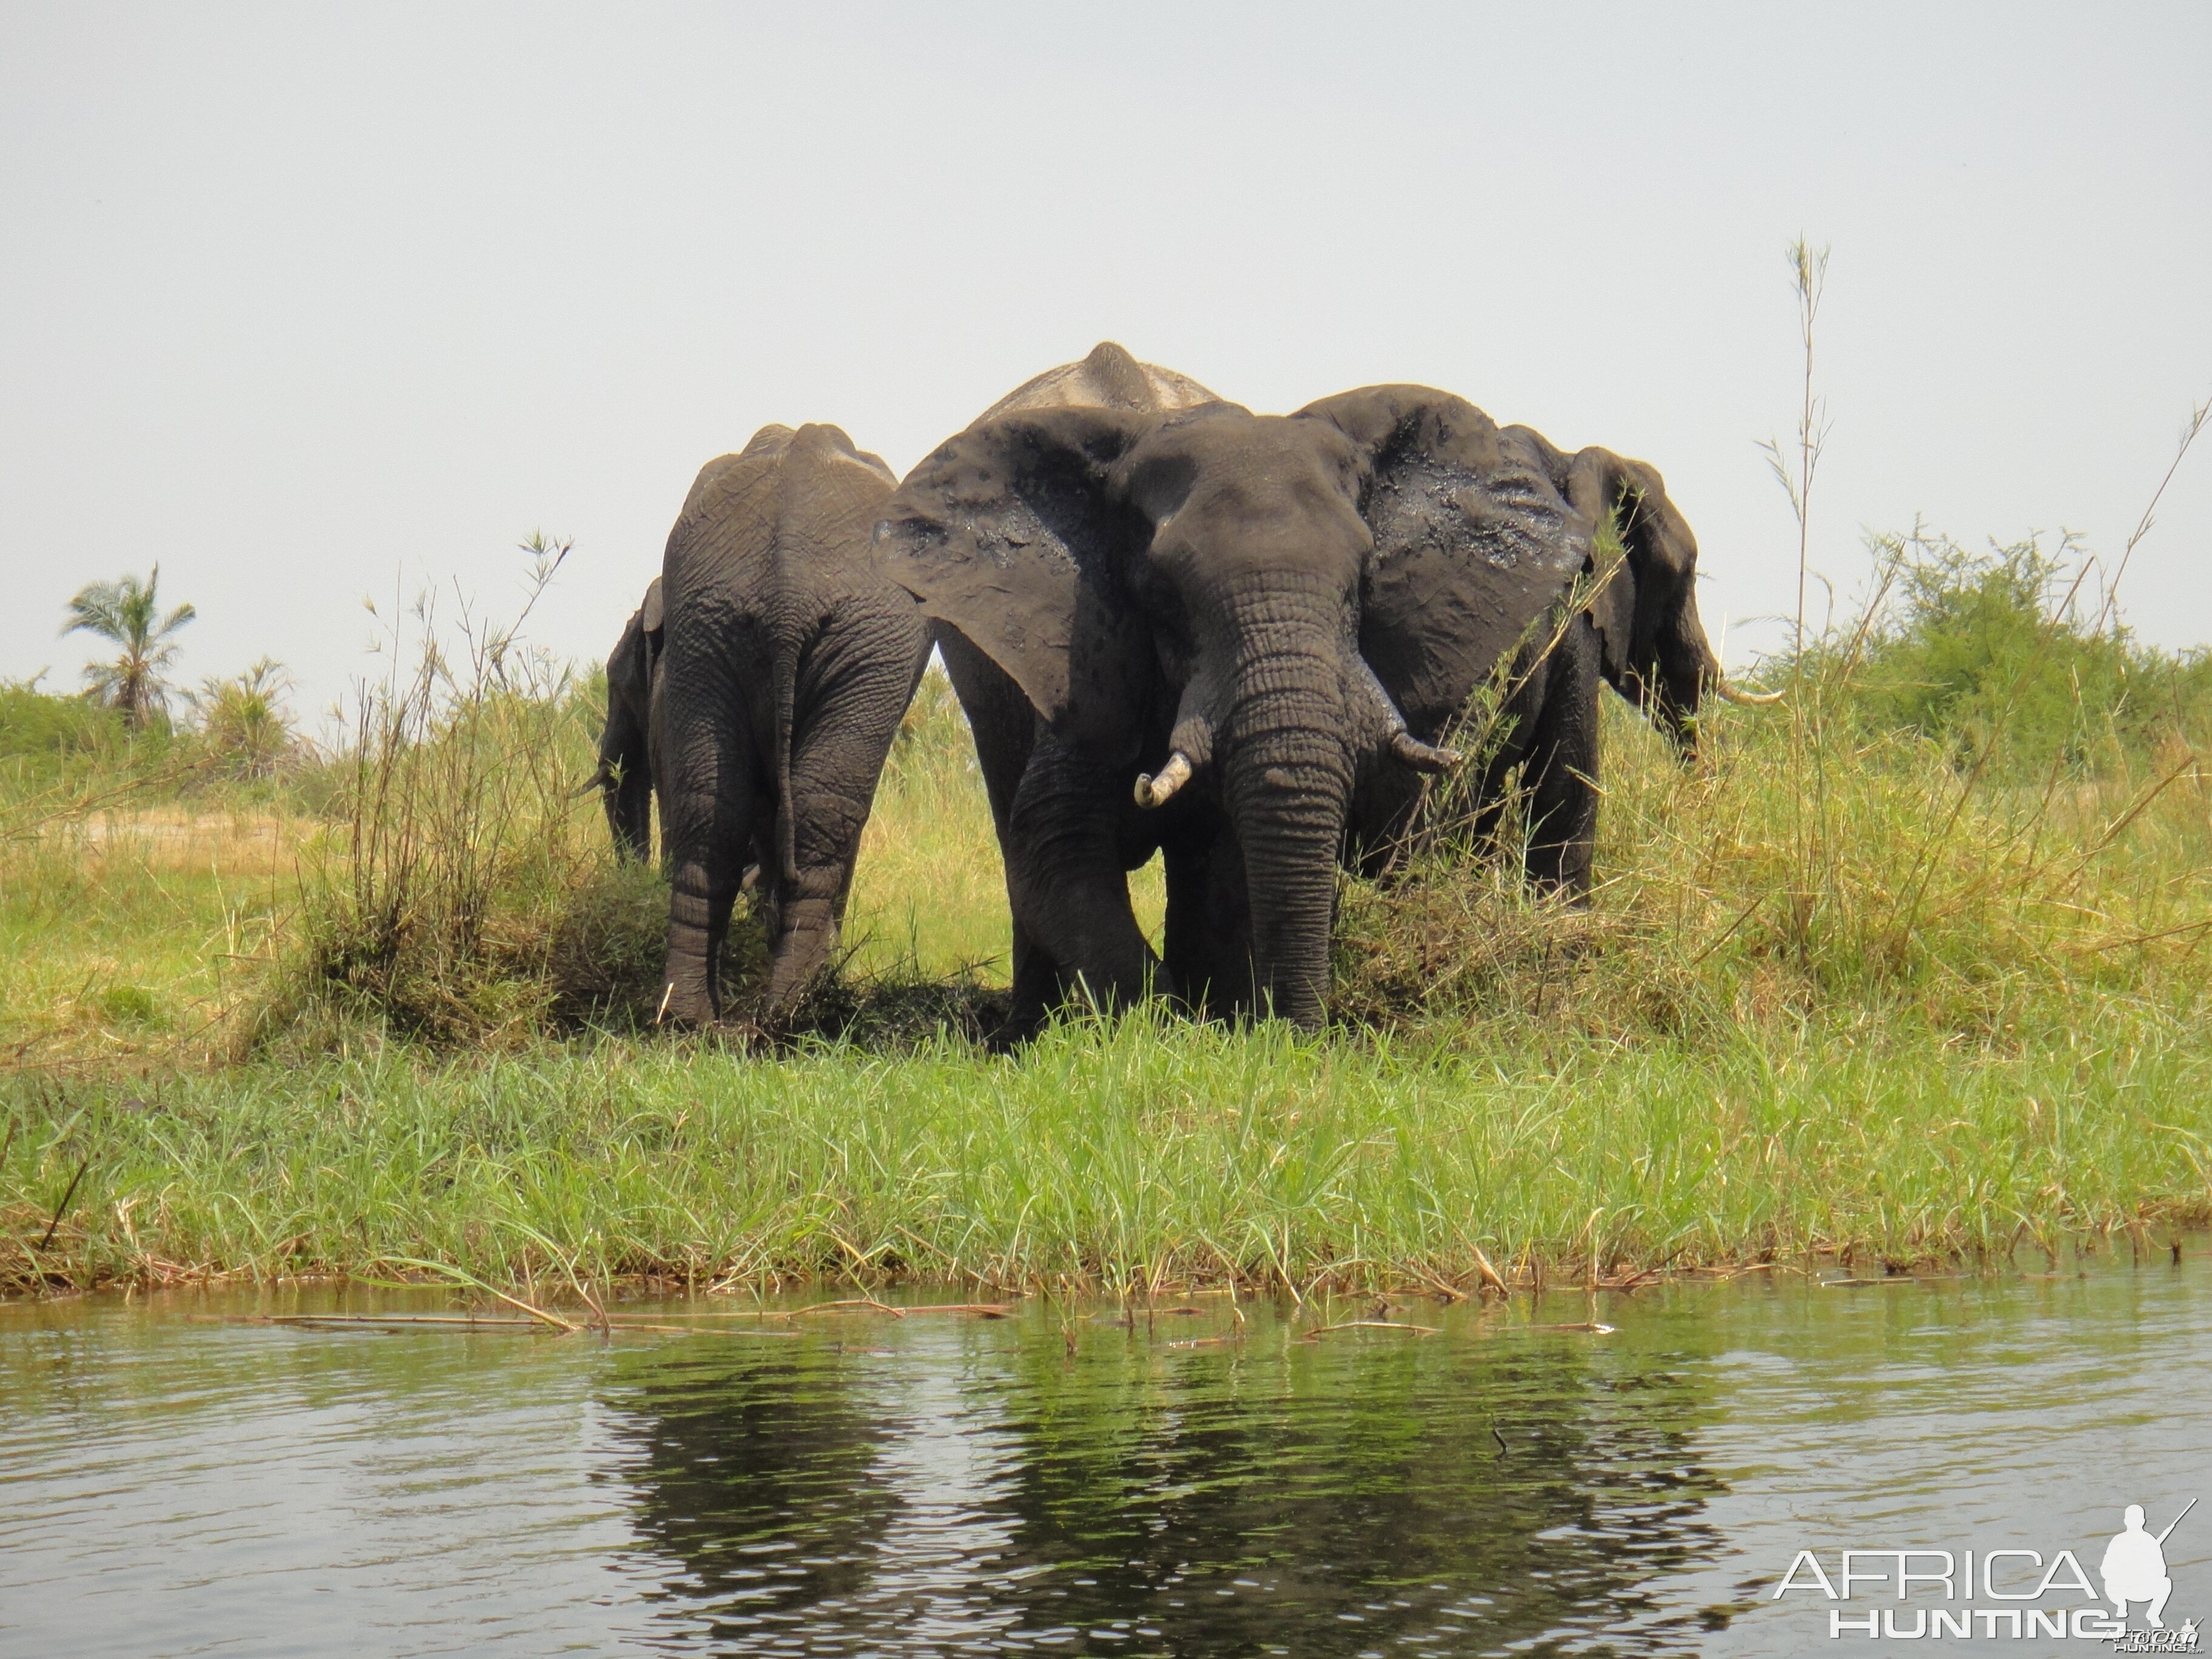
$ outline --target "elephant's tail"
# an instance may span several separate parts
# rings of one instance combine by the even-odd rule
[[[778,796],[777,859],[787,892],[794,890],[798,878],[793,791],[792,781],[792,750],[795,736],[796,684],[800,643],[793,630],[780,627],[774,629],[771,647],[772,685],[775,702],[775,757]]]

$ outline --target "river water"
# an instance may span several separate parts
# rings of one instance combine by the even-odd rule
[[[1193,1297],[1188,1314],[1027,1301],[1009,1317],[827,1312],[793,1321],[711,1319],[701,1334],[338,1328],[224,1322],[252,1313],[449,1308],[442,1296],[273,1291],[88,1297],[0,1306],[0,1654],[21,1656],[444,1653],[1338,1655],[1910,1652],[1914,1618],[1942,1608],[1972,1633],[1936,1624],[1940,1652],[2103,1652],[2088,1590],[2127,1503],[2142,1504],[2154,1533],[2212,1486],[2212,1254],[2189,1252],[1897,1285],[1825,1285],[1789,1271],[1485,1310],[1402,1297],[1379,1316],[1437,1332],[1311,1327],[1378,1315],[1370,1300],[1310,1305]],[[2212,1503],[2167,1537],[2168,1626],[2212,1620]],[[1948,1550],[1956,1578],[1897,1593],[1895,1558],[1860,1554],[1853,1585],[1838,1585],[1844,1551]],[[700,1299],[623,1308],[678,1323],[750,1303]]]

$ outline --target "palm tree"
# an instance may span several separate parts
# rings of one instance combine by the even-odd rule
[[[157,605],[158,562],[144,582],[128,574],[117,580],[88,583],[69,603],[70,621],[61,631],[64,636],[82,629],[120,646],[122,653],[112,661],[88,663],[84,672],[90,699],[120,710],[127,727],[140,730],[152,715],[166,711],[168,687],[164,677],[179,650],[170,637],[197,615],[191,604],[181,605],[162,617]]]

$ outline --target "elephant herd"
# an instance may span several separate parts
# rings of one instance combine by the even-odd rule
[[[1486,685],[1503,700],[1468,799],[1493,811],[1517,768],[1528,802],[1529,878],[1573,896],[1588,890],[1595,817],[1599,684],[1610,684],[1690,752],[1701,699],[1729,688],[1698,619],[1694,540],[1653,468],[1595,447],[1570,454],[1447,393],[1408,385],[1371,387],[1322,399],[1288,416],[1259,416],[1109,343],[1013,392],[900,479],[834,426],[770,427],[701,471],[668,540],[663,568],[608,660],[607,715],[596,777],[618,848],[645,857],[655,801],[671,890],[662,1019],[707,1025],[730,1012],[716,968],[731,912],[750,866],[771,948],[764,1016],[787,1007],[830,963],[878,775],[933,647],[943,661],[970,727],[1004,860],[1012,925],[1012,995],[1003,1040],[1025,1038],[1071,995],[1111,1006],[1158,992],[1208,1018],[1268,1012],[1310,1028],[1323,1018],[1338,867],[1376,871],[1416,827],[1423,777],[1463,763],[1445,741]],[[1167,914],[1157,956],[1133,915],[1127,875],[1158,854],[1164,865]]]

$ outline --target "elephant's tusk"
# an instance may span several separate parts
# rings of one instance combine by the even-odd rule
[[[1192,763],[1185,754],[1179,750],[1173,753],[1157,775],[1139,775],[1134,786],[1134,799],[1140,808],[1153,809],[1163,805],[1189,780],[1193,771]]]
[[[1439,773],[1459,764],[1463,757],[1461,751],[1448,746],[1429,744],[1413,737],[1409,732],[1401,729],[1393,734],[1389,741],[1390,752],[1400,762],[1416,772]]]
[[[1755,693],[1735,687],[1723,678],[1717,684],[1717,690],[1725,701],[1741,706],[1766,706],[1780,702],[1787,696],[1786,689],[1766,693]]]
[[[615,782],[614,775],[603,761],[592,775],[571,793],[571,798],[580,798],[596,790],[603,790]]]
[[[1430,744],[1412,736],[1404,716],[1364,655],[1356,655],[1358,682],[1363,685],[1379,720],[1382,743],[1393,757],[1413,771],[1430,774],[1439,773],[1459,764],[1462,758],[1461,752],[1449,747]]]

